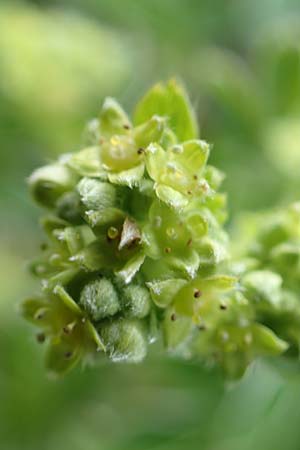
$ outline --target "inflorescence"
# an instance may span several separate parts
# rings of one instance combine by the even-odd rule
[[[270,272],[284,258],[293,258],[287,243],[271,249],[275,236],[283,233],[280,227],[262,235],[260,242],[239,265],[232,263],[228,255],[228,237],[223,227],[227,215],[225,194],[218,191],[224,174],[207,163],[211,146],[199,137],[194,111],[182,86],[173,79],[166,84],[156,84],[138,104],[132,121],[114,99],[108,98],[104,101],[98,118],[89,123],[87,135],[88,145],[78,152],[64,155],[56,162],[38,169],[29,178],[30,190],[36,202],[47,211],[41,221],[45,234],[40,257],[31,264],[31,270],[41,281],[41,294],[25,300],[22,305],[22,315],[40,329],[37,336],[39,342],[47,341],[46,364],[49,371],[60,374],[70,369],[80,361],[87,363],[105,355],[113,361],[139,362],[146,356],[149,345],[158,340],[168,352],[185,359],[193,359],[221,366],[227,376],[234,378],[241,376],[253,358],[262,355],[277,355],[285,351],[294,336],[292,330],[286,334],[276,324],[282,313],[280,300],[275,300],[276,289],[280,289],[280,275]],[[264,257],[268,263],[268,270],[262,263]],[[255,256],[260,263],[253,264]]]

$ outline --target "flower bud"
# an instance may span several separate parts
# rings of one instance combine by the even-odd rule
[[[120,310],[120,306],[117,292],[114,286],[110,280],[105,278],[97,279],[92,281],[85,285],[80,295],[79,305],[86,311],[91,319],[96,322],[100,320],[114,315]]]
[[[77,190],[80,196],[82,202],[86,210],[100,210],[115,206],[116,200],[116,191],[115,187],[108,183],[104,182],[94,179],[86,178],[82,178],[77,186]]]
[[[147,351],[147,337],[143,325],[139,322],[134,320],[120,319],[100,326],[98,330],[103,341],[106,346],[108,354],[111,360],[115,362],[131,362],[136,363],[141,361],[145,358]]]
[[[76,182],[76,177],[72,171],[65,166],[60,164],[52,164],[38,169],[29,177],[29,186],[34,199],[43,206],[50,208],[54,207],[59,197],[66,192],[73,189]]]
[[[128,285],[124,290],[124,294],[122,298],[122,303],[124,307],[126,316],[129,317],[143,318],[149,314],[151,306],[150,295],[148,289],[144,287],[137,285]]]
[[[83,223],[82,211],[82,207],[79,195],[75,192],[67,192],[61,196],[58,200],[56,205],[58,218],[59,217],[74,225],[78,225]]]

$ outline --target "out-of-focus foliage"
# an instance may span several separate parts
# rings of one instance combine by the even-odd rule
[[[215,47],[206,47],[190,58],[190,69],[194,84],[198,82],[202,99],[208,110],[205,120],[208,134],[215,137],[215,161],[229,174],[226,186],[230,192],[232,212],[237,212],[242,209],[267,207],[271,204],[293,198],[295,190],[299,188],[298,174],[300,147],[299,123],[300,119],[300,71],[299,16],[292,19],[288,17],[275,20],[275,23],[269,23],[257,28],[248,43],[250,56],[248,61],[235,52]]]
[[[300,304],[299,300],[300,286],[300,203],[295,203],[287,207],[268,212],[246,214],[240,221],[240,228],[236,240],[236,259],[235,267],[241,279],[241,285],[245,296],[255,305],[256,313],[262,323],[269,327],[278,335],[290,343],[288,352],[289,356],[299,355],[300,335],[299,329],[300,319]]]
[[[17,95],[0,87],[0,151],[1,254],[0,349],[0,443],[7,450],[51,450],[55,447],[75,450],[164,449],[250,450],[254,448],[299,450],[299,367],[286,371],[283,362],[276,367],[258,364],[238,385],[225,389],[217,373],[174,361],[151,359],[139,367],[113,368],[104,365],[101,371],[74,372],[66,380],[53,383],[46,379],[40,356],[40,348],[31,337],[31,331],[16,314],[16,306],[20,298],[30,294],[35,287],[25,274],[23,261],[30,258],[40,239],[36,224],[37,212],[30,204],[25,191],[25,177],[47,157],[78,144],[83,118],[94,114],[103,95],[115,95],[129,108],[152,81],[176,74],[183,77],[189,88],[200,118],[201,137],[215,144],[211,153],[212,161],[228,174],[224,187],[229,191],[230,209],[236,213],[242,208],[255,209],[274,205],[285,196],[294,201],[299,200],[298,161],[298,143],[299,85],[297,80],[299,0],[230,0],[222,2],[182,0],[34,0],[26,2],[1,1],[1,24],[8,14],[17,18],[6,32],[14,36],[6,53],[14,62],[14,72],[20,75],[27,66],[27,76],[12,76],[8,82],[18,79]],[[49,99],[47,86],[53,86],[53,73],[57,74],[57,90],[64,79],[67,93],[69,84],[74,88],[74,99],[84,104],[62,106],[56,111],[46,109]],[[118,74],[101,75],[107,67],[116,67],[102,42],[103,32],[114,54],[122,52]],[[34,67],[20,50],[34,45],[41,49],[42,41],[45,49]],[[30,82],[45,83],[45,91],[32,89],[29,101],[23,102]],[[0,86],[4,75],[2,68],[2,48],[7,39],[0,37]],[[64,53],[62,42],[78,42],[70,45],[75,54]],[[78,41],[73,31],[74,24],[85,29]],[[99,81],[88,69],[99,65]],[[39,28],[40,43],[33,42],[32,35],[38,35],[34,28]],[[86,65],[73,66],[73,58],[77,61],[84,59]],[[66,29],[66,36],[56,39],[56,28],[62,35]],[[20,25],[31,15],[30,26]],[[97,47],[88,37],[97,35]],[[63,54],[58,65],[52,57]],[[63,62],[68,60],[74,70],[70,71]],[[94,80],[95,85],[85,85],[87,79]],[[104,55],[98,57],[98,44]],[[51,41],[60,47],[54,51]],[[213,84],[217,76],[217,90]]]
[[[104,26],[100,27],[93,20],[81,17],[77,14],[67,14],[63,11],[55,10],[46,12],[20,4],[14,6],[9,2],[0,5],[0,92],[1,176],[5,176],[5,169],[10,168],[11,175],[23,173],[23,166],[37,159],[42,151],[49,156],[66,148],[71,149],[81,137],[78,131],[85,117],[96,107],[107,92],[119,92],[120,88],[125,89],[130,80],[130,75],[136,56],[130,46],[130,38]],[[22,141],[22,149],[18,148]],[[25,153],[27,158],[21,158]]]

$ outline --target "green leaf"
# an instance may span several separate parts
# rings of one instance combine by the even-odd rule
[[[139,125],[150,119],[155,114],[168,118],[170,127],[175,133],[180,141],[183,141],[196,138],[198,133],[196,118],[187,94],[183,86],[175,80],[171,80],[166,84],[160,83],[151,88],[137,105],[134,117],[134,124]]]

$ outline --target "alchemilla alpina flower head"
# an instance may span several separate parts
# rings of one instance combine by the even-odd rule
[[[139,362],[146,356],[149,345],[157,339],[162,340],[167,351],[184,358],[193,358],[220,365],[229,376],[239,377],[256,355],[283,353],[287,345],[268,328],[258,321],[253,304],[244,296],[236,278],[226,273],[227,249],[227,236],[222,227],[226,216],[226,196],[218,191],[223,178],[222,173],[207,163],[211,145],[199,138],[195,116],[185,91],[179,83],[171,79],[168,83],[155,85],[138,104],[132,120],[114,99],[108,98],[104,101],[98,117],[88,124],[87,147],[75,153],[64,155],[56,162],[36,170],[29,179],[29,186],[34,199],[46,210],[42,220],[45,236],[41,257],[32,263],[32,272],[41,279],[41,294],[23,301],[22,314],[39,328],[38,341],[47,341],[46,366],[53,373],[63,373],[81,361],[94,361],[103,356],[115,361]]]

